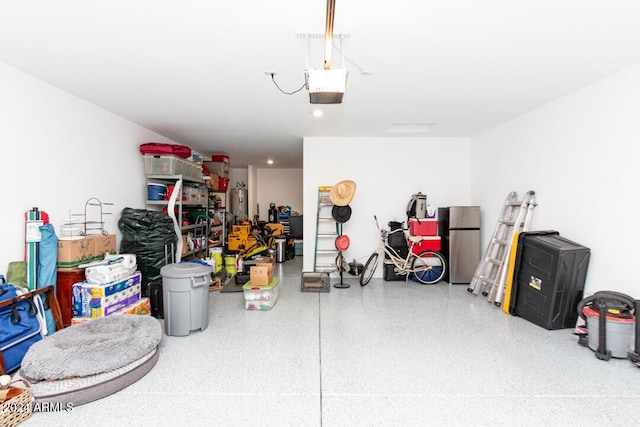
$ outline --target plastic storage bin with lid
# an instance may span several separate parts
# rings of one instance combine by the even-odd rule
[[[205,330],[208,325],[208,316],[209,288],[213,266],[192,262],[182,262],[167,265],[161,268],[160,272],[162,277],[163,289],[163,301],[165,328],[166,336],[186,336],[195,330]]]
[[[147,200],[154,201],[160,201],[165,199],[167,190],[167,186],[163,184],[151,182],[147,184]]]
[[[259,310],[266,311],[271,309],[276,303],[278,299],[278,286],[279,278],[271,278],[271,282],[267,285],[260,286],[252,285],[250,281],[243,285],[243,289],[245,300],[245,309],[250,310]]]

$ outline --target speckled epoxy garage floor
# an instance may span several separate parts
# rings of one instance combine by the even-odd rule
[[[578,345],[572,329],[548,331],[519,317],[508,316],[481,297],[467,293],[465,285],[438,284],[429,286],[408,282],[385,282],[378,278],[362,289],[353,276],[344,275],[351,287],[320,294],[300,292],[302,257],[276,265],[275,274],[280,277],[278,303],[269,311],[244,310],[243,293],[209,292],[209,327],[185,337],[163,336],[158,363],[144,378],[117,393],[66,412],[35,413],[24,426],[90,425],[95,426],[133,425],[142,426],[186,425],[191,426],[428,426],[486,425],[630,426],[640,423],[640,370],[624,360],[599,361],[591,350]]]

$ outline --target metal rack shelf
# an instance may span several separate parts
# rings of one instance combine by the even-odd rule
[[[209,201],[208,192],[202,201],[184,201],[180,199],[175,201],[176,214],[175,218],[178,223],[178,227],[180,231],[179,239],[183,239],[184,236],[191,235],[194,240],[195,247],[190,250],[184,250],[179,254],[175,254],[177,259],[192,256],[199,256],[205,259],[208,255],[209,249],[209,233],[210,235],[209,221],[207,220],[193,224],[182,225],[187,211],[195,209],[204,211],[208,219],[209,205]],[[198,187],[204,190],[203,180],[181,175],[169,175],[149,174],[145,176],[147,185],[155,182],[170,183],[175,183],[181,179],[183,183],[198,184]],[[147,209],[152,208],[158,209],[164,207],[168,207],[170,202],[167,200],[146,200],[146,205]],[[180,190],[183,191],[184,184]]]

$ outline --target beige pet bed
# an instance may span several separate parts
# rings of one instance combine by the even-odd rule
[[[57,332],[32,346],[23,359],[22,366],[17,376],[30,382],[33,394],[36,402],[58,403],[70,403],[77,406],[102,398],[118,391],[137,381],[152,369],[158,359],[158,346],[162,337],[162,329],[158,320],[150,316],[126,315],[117,315],[76,324]]]

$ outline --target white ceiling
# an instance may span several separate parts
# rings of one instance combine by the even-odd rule
[[[344,65],[350,72],[343,104],[323,106],[325,113],[321,119],[313,119],[306,89],[292,95],[282,94],[264,72],[274,70],[276,81],[284,91],[293,91],[303,86],[305,65],[320,69],[323,60],[322,37],[311,38],[309,42],[298,34],[325,34],[326,0],[232,0],[112,0],[100,2],[81,0],[0,0],[0,61],[14,67],[205,154],[224,151],[231,156],[232,167],[263,166],[269,156],[275,160],[274,168],[302,167],[302,136],[470,136],[528,111],[640,60],[640,0],[336,0],[334,33],[347,35],[343,42]],[[395,124],[436,124],[428,134],[387,132]],[[331,68],[340,68],[340,53],[335,49]]]

